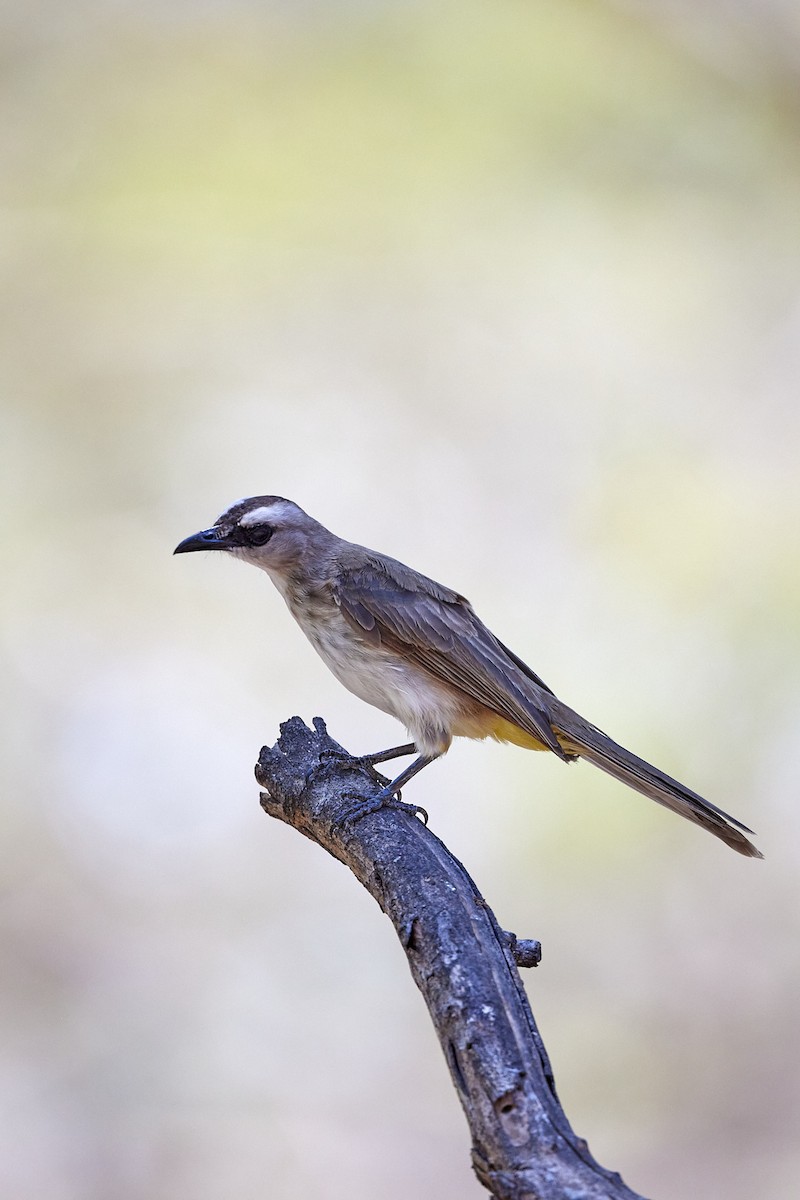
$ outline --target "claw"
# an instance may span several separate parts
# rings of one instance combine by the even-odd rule
[[[312,779],[329,771],[335,770],[337,766],[352,769],[366,769],[375,780],[382,784],[387,782],[386,778],[378,772],[366,758],[354,757],[345,750],[328,747],[320,752],[319,762],[308,772],[307,781]]]
[[[309,770],[306,776],[306,784],[322,775],[328,770],[332,769],[335,764],[333,761],[329,761],[333,756],[338,755],[342,757],[337,751],[329,750],[323,750],[320,755],[319,761]]]
[[[354,802],[343,810],[332,826],[334,832],[342,830],[345,825],[356,823],[365,817],[384,808],[391,808],[408,813],[414,817],[421,815],[424,825],[428,825],[428,813],[420,806],[403,802],[396,794],[383,790],[366,799],[355,794],[346,792],[342,794],[342,799],[350,799]]]
[[[410,804],[406,804],[404,807],[411,810],[414,816],[421,816],[423,824],[426,828],[428,826],[429,818],[428,812],[421,806]]]

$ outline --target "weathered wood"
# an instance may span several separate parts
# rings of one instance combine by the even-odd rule
[[[348,866],[393,922],[415,980],[427,1004],[472,1133],[472,1162],[478,1179],[497,1200],[643,1200],[615,1174],[604,1169],[592,1157],[585,1142],[574,1134],[557,1098],[551,1067],[516,967],[515,956],[528,964],[538,962],[537,943],[520,942],[502,930],[465,869],[419,819],[395,808],[383,808],[359,820],[336,825],[355,798],[369,799],[379,787],[377,773],[346,753],[328,735],[323,721],[316,717],[312,731],[297,716],[282,725],[277,745],[262,749],[255,776],[266,790],[260,800],[265,811],[293,826]]]

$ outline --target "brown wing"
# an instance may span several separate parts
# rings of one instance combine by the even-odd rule
[[[391,559],[369,552],[365,564],[363,548],[359,548],[358,561],[350,565],[345,558],[334,584],[334,597],[342,612],[358,632],[376,645],[384,644],[440,679],[534,736],[561,757],[568,758],[560,746],[550,722],[548,696],[552,694],[540,678],[506,648],[476,616],[467,599]]]

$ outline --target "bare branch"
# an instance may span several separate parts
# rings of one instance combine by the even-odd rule
[[[497,1200],[643,1200],[615,1174],[604,1169],[592,1157],[585,1142],[574,1134],[557,1098],[551,1067],[515,964],[534,965],[540,957],[538,943],[521,941],[502,931],[465,869],[416,817],[387,807],[357,821],[336,825],[355,797],[367,799],[377,790],[377,774],[346,753],[328,735],[323,721],[316,717],[312,731],[297,716],[282,725],[278,744],[262,750],[255,775],[266,791],[260,798],[265,811],[295,827],[349,867],[395,925],[415,980],[427,1004],[472,1133],[472,1161],[478,1179]]]

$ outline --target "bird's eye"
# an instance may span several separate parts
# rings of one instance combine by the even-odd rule
[[[251,545],[258,546],[266,544],[272,536],[275,528],[267,524],[258,524],[248,527],[244,530],[246,542]]]

